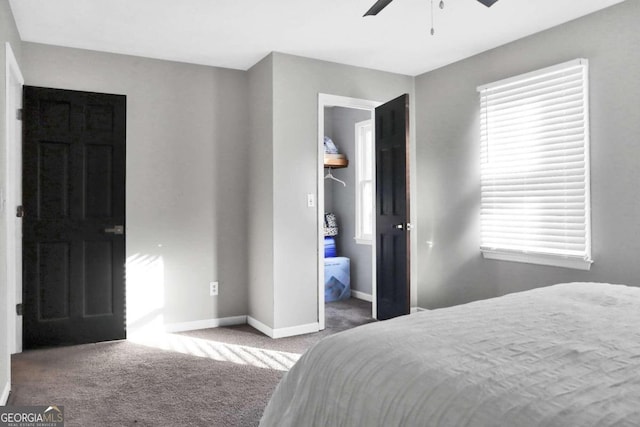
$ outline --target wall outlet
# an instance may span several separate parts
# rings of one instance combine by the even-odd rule
[[[219,282],[215,281],[217,282],[210,282],[210,296],[217,296],[218,294],[218,292]]]

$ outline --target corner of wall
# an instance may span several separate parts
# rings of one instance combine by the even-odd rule
[[[274,256],[273,169],[273,54],[269,54],[248,70],[250,114],[250,146],[249,187],[247,192],[249,265],[248,318],[256,324],[263,325],[267,328],[274,328],[274,289],[273,260]]]

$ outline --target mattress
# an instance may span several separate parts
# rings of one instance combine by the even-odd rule
[[[325,276],[325,302],[330,302],[350,298],[351,293],[350,284],[350,259],[345,257],[334,257],[332,258],[325,258],[324,262]]]
[[[640,426],[640,288],[594,283],[573,283],[547,287],[449,308],[424,312],[366,325],[328,337],[307,351],[280,382],[263,414],[260,426],[434,426],[469,426],[473,427],[522,426]]]

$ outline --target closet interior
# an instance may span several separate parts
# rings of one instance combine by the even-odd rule
[[[356,298],[371,301],[372,288],[372,244],[370,239],[362,238],[362,225],[371,226],[373,205],[373,186],[371,174],[373,169],[372,141],[358,140],[365,137],[371,138],[371,111],[334,106],[324,108],[324,203],[325,209],[324,234],[325,242],[324,259],[325,303],[340,301]],[[370,130],[368,135],[361,130],[368,125]],[[368,176],[369,182],[365,182]]]

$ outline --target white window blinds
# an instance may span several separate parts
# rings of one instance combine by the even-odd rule
[[[591,264],[589,182],[588,65],[586,60],[580,59],[480,87],[481,157],[481,249],[485,257],[587,269]]]

